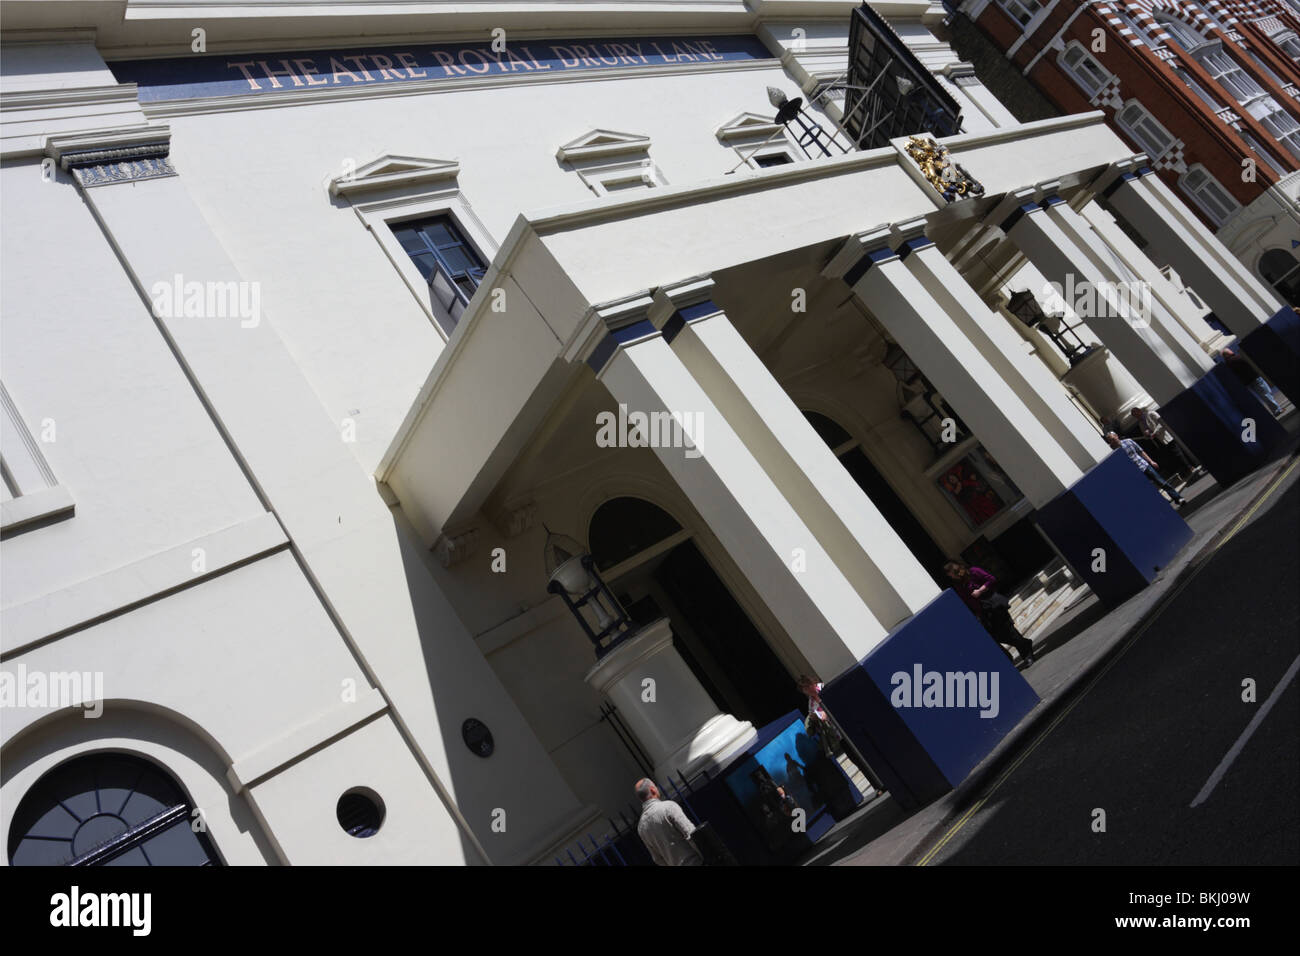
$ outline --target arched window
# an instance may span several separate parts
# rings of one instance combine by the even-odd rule
[[[1259,264],[1259,272],[1264,281],[1271,285],[1285,301],[1294,306],[1300,303],[1300,262],[1287,250],[1275,248],[1266,251],[1261,258]]]
[[[635,497],[619,497],[607,501],[598,508],[591,520],[588,533],[588,545],[597,567],[605,571],[680,531],[680,526],[672,516],[654,504]]]
[[[147,760],[121,753],[97,753],[69,760],[42,776],[20,801],[10,829],[8,849],[10,865],[38,865],[191,866],[222,865],[206,832],[195,832],[199,816],[169,773]]]

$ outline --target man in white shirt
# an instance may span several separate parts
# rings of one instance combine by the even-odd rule
[[[703,864],[703,856],[690,840],[696,829],[676,802],[662,799],[657,787],[650,779],[640,779],[635,786],[636,794],[642,802],[642,811],[637,827],[638,834],[657,866],[698,866]]]
[[[1143,434],[1147,438],[1172,451],[1180,463],[1180,470],[1190,477],[1204,471],[1198,466],[1194,466],[1174,434],[1170,430],[1154,408],[1147,409],[1134,407],[1131,411],[1131,416],[1136,419]]]

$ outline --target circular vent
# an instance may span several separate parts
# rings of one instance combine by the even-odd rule
[[[338,821],[343,830],[353,837],[362,838],[370,837],[377,833],[384,819],[384,809],[382,801],[375,792],[359,787],[340,796],[336,810]]]

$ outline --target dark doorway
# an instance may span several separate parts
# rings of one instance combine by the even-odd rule
[[[784,666],[692,540],[687,539],[650,556],[609,582],[612,590],[635,623],[644,625],[664,616],[671,620],[675,648],[720,709],[760,727],[793,710],[802,710],[805,700],[795,685],[795,677]],[[589,537],[597,566],[603,570],[655,547],[681,530],[673,520],[655,506],[638,499],[622,498],[605,503],[593,517]],[[620,523],[636,539],[633,551],[619,536]]]
[[[940,588],[947,588],[951,584],[942,571],[948,558],[866,455],[848,432],[832,420],[818,413],[805,411],[805,415],[819,435],[835,453],[848,472]]]

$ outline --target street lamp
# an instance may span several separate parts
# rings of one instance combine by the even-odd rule
[[[1011,294],[1006,308],[1028,327],[1039,329],[1051,339],[1066,357],[1072,367],[1077,365],[1100,346],[1085,344],[1074,329],[1065,324],[1063,315],[1050,315],[1046,314],[1031,291],[1025,290]]]
[[[547,591],[560,596],[594,645],[598,659],[632,633],[631,620],[595,569],[594,559],[579,542],[567,536],[553,532],[548,527],[544,548],[544,561],[548,578]]]
[[[769,101],[778,111],[773,121],[789,129],[789,125],[793,120],[801,132],[793,137],[807,158],[812,158],[807,148],[810,144],[816,146],[826,158],[834,155],[829,147],[829,143],[834,142],[820,125],[809,121],[802,111],[803,100],[800,96],[790,100],[780,88],[769,86],[767,92]],[[846,151],[840,144],[836,143],[842,152]]]

